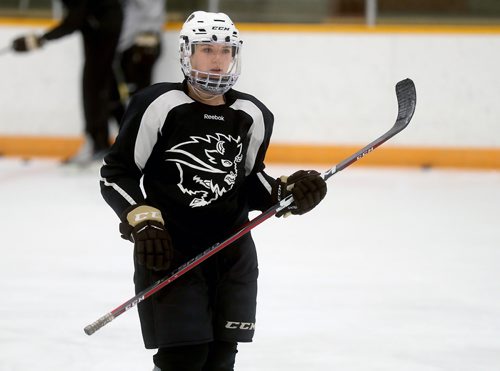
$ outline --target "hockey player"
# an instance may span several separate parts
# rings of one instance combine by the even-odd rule
[[[120,67],[124,80],[127,85],[129,96],[150,85],[152,81],[153,68],[161,53],[163,26],[166,18],[165,11],[165,0],[123,0],[124,14],[124,21],[120,38],[117,49]]]
[[[152,84],[154,66],[162,53],[162,42],[163,26],[166,18],[165,9],[165,0],[122,0],[124,19],[113,67],[114,75],[111,96],[112,103],[111,108],[111,116],[120,122],[130,98],[134,93]]]
[[[123,13],[120,0],[62,0],[66,12],[65,16],[59,24],[42,35],[29,34],[17,38],[13,41],[12,48],[18,52],[27,52],[41,47],[47,42],[64,37],[76,31],[80,31],[83,37],[84,61],[82,81],[82,88],[83,108],[85,119],[85,132],[87,141],[77,155],[68,160],[78,164],[86,164],[94,160],[102,161],[104,154],[110,147],[108,123],[111,100],[110,92],[113,80],[112,64],[122,27]]]
[[[189,16],[180,33],[180,60],[185,79],[182,83],[160,83],[144,89],[133,96],[125,114],[122,128],[101,169],[101,190],[104,198],[121,219],[120,230],[123,238],[134,241],[135,288],[137,293],[167,275],[169,271],[226,237],[247,221],[249,211],[266,209],[292,192],[295,203],[278,214],[302,214],[311,210],[324,198],[327,189],[324,181],[316,171],[298,171],[288,177],[275,179],[264,172],[264,157],[270,141],[273,123],[273,114],[255,97],[232,89],[240,73],[242,43],[239,32],[226,14],[197,11]],[[249,233],[138,305],[143,338],[146,348],[158,350],[153,359],[156,371],[233,371],[238,342],[251,342],[254,335],[258,268],[254,241]]]

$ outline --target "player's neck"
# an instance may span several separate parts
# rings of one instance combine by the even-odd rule
[[[222,95],[212,95],[207,93],[200,90],[188,83],[187,85],[188,89],[188,93],[190,97],[204,104],[215,106],[219,105],[223,105],[225,102],[224,96]]]

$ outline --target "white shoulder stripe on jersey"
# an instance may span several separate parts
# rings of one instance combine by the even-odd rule
[[[251,116],[253,120],[253,123],[248,133],[250,138],[245,164],[245,175],[249,175],[254,166],[258,151],[264,140],[265,132],[264,118],[261,110],[251,101],[241,99],[237,99],[231,107],[236,110],[242,110]]]
[[[193,100],[182,91],[178,90],[171,90],[157,97],[146,109],[142,117],[139,129],[134,148],[134,159],[138,168],[142,171],[156,143],[158,135],[161,131],[168,113],[177,106],[184,104],[193,102]]]

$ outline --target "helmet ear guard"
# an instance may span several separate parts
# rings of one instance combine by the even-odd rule
[[[225,93],[234,86],[240,74],[241,64],[241,50],[242,42],[239,37],[239,32],[234,25],[230,18],[225,13],[210,13],[202,11],[198,11],[191,14],[183,25],[179,38],[179,48],[181,67],[184,75],[192,85],[210,94],[217,95],[221,95]],[[215,44],[225,44],[231,46],[231,51],[232,61],[227,71],[222,74],[196,70],[191,66],[191,59],[197,46],[204,43]]]

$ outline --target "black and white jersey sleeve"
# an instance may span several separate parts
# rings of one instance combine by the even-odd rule
[[[132,98],[123,119],[120,131],[109,153],[105,158],[101,171],[101,193],[106,201],[120,217],[128,207],[145,202],[145,195],[141,186],[144,167],[158,138],[165,119],[162,114],[161,100],[156,101],[165,90],[156,88],[150,88],[147,94],[138,94]],[[184,102],[191,101],[186,95]]]

